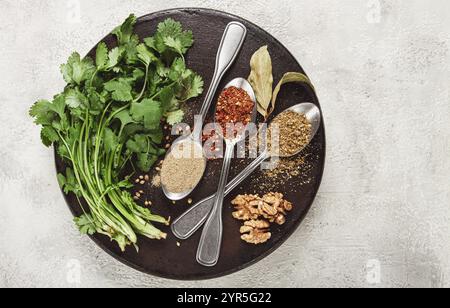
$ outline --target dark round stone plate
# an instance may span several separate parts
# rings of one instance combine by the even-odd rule
[[[131,246],[123,253],[114,242],[101,235],[96,235],[91,238],[105,251],[128,266],[149,274],[171,279],[184,280],[199,280],[220,277],[243,269],[259,261],[274,251],[291,236],[298,227],[312,205],[320,185],[324,168],[325,154],[325,133],[323,125],[311,145],[300,155],[306,158],[299,174],[289,178],[275,179],[269,178],[259,170],[224,200],[224,235],[220,261],[217,266],[210,268],[200,266],[196,261],[196,253],[201,231],[186,241],[178,241],[172,234],[169,227],[157,226],[169,234],[167,240],[157,241],[139,237],[139,253]],[[279,41],[257,26],[239,17],[222,12],[204,9],[176,9],[150,14],[140,18],[135,30],[141,38],[153,35],[158,23],[169,17],[181,22],[184,28],[192,30],[195,37],[195,44],[187,56],[188,66],[203,76],[205,83],[205,94],[212,77],[217,49],[226,25],[231,21],[236,20],[245,24],[248,29],[248,35],[239,57],[226,75],[219,90],[234,77],[247,77],[250,71],[249,62],[253,53],[263,45],[268,45],[273,62],[275,84],[279,81],[285,72],[305,72],[294,57]],[[287,217],[286,223],[282,226],[271,226],[272,238],[268,243],[257,246],[247,244],[241,240],[239,230],[241,223],[232,218],[231,200],[239,194],[252,193],[264,194],[271,191],[284,193],[286,199],[294,203],[294,209]],[[142,206],[146,199],[153,202],[152,211],[163,216],[176,218],[189,208],[187,200],[174,204],[165,198],[161,190],[148,185],[142,186],[138,185],[135,190],[144,190],[147,194],[141,199]],[[280,94],[274,115],[293,105],[304,102],[311,102],[320,107],[317,97],[312,90],[304,86],[291,84],[284,86]],[[221,159],[209,163],[206,175],[200,186],[190,198],[196,202],[212,194],[216,191],[221,164]],[[193,115],[200,109],[204,96],[188,103],[188,114],[187,123],[192,124]],[[66,199],[70,209],[76,217],[83,213],[74,195],[67,195]],[[230,176],[234,177],[248,164],[249,160],[235,160]],[[104,40],[111,48],[116,40],[109,34]],[[56,157],[57,172],[64,171],[64,164]],[[95,47],[89,55],[94,56]]]

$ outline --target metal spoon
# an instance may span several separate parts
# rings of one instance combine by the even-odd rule
[[[206,161],[201,140],[203,125],[210,106],[220,82],[226,72],[231,67],[243,45],[247,32],[246,26],[238,22],[230,22],[227,26],[223,35],[221,43],[217,54],[214,75],[209,89],[199,115],[201,121],[199,125],[195,125],[192,134],[186,137],[179,138],[172,146],[172,150],[181,143],[186,143],[186,145],[189,149],[189,144],[193,144],[195,148],[196,153],[203,153],[203,157],[205,161],[203,172],[204,173],[206,166]],[[179,193],[175,193],[168,190],[163,183],[162,187],[163,191],[167,198],[174,201],[182,200],[188,196],[197,186],[201,179],[200,178],[197,184],[191,189],[185,192]]]
[[[209,214],[213,208],[215,195],[212,195],[199,202],[174,221],[171,227],[173,233],[178,239],[185,240],[192,236],[204,223],[207,219]],[[310,142],[312,141],[320,127],[321,119],[321,112],[316,106],[310,103],[304,103],[291,107],[285,111],[292,111],[304,114],[312,126],[312,132],[310,138]],[[264,152],[248,166],[226,186],[224,197],[230,193],[259,167],[265,161],[272,156],[268,152]],[[292,157],[298,154],[304,149],[300,149],[298,153],[295,153]]]
[[[204,228],[197,252],[197,262],[204,266],[215,266],[218,262],[222,240],[223,225],[222,224],[222,213],[225,189],[235,148],[238,143],[246,138],[245,132],[238,132],[234,137],[225,136],[225,132],[223,132],[223,139],[225,140],[226,148],[222,169],[217,192],[213,201],[213,208]],[[255,123],[257,112],[256,96],[252,87],[246,79],[238,78],[230,82],[225,88],[226,89],[233,86],[246,91],[250,97],[254,104],[251,123]]]

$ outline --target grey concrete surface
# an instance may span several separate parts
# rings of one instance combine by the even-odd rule
[[[449,99],[450,73],[450,2],[445,0],[380,1],[376,0],[317,0],[229,1],[199,0],[193,1],[45,0],[0,0],[0,287],[79,287],[209,287],[450,287],[449,235],[450,223]],[[263,261],[242,272],[216,280],[199,282],[174,282],[145,275],[128,268],[114,260],[75,230],[55,178],[52,151],[41,146],[38,129],[27,115],[28,107],[39,98],[49,98],[64,86],[58,67],[74,49],[83,54],[131,12],[141,15],[166,8],[185,6],[208,7],[238,14],[260,25],[279,39],[293,52],[315,83],[323,108],[327,127],[328,147],[327,165],[323,184],[313,209],[295,235],[278,251]]]

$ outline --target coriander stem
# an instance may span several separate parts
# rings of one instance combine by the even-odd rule
[[[165,87],[159,91],[151,97],[149,98],[152,100],[160,95],[165,88],[167,88]],[[176,81],[174,82],[173,82],[167,86],[167,87],[171,87],[175,85],[178,82]]]
[[[95,77],[99,71],[98,67],[93,74],[90,80],[89,85],[91,88],[92,86],[92,84]]]
[[[139,97],[132,102],[137,102],[141,99],[145,92],[147,86],[148,80],[149,65],[146,65],[146,70],[144,84],[139,96],[137,96]]]

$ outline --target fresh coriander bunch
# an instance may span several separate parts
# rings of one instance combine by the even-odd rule
[[[181,104],[201,94],[203,90],[203,79],[187,67],[184,56],[194,42],[192,31],[183,31],[181,23],[168,19],[159,25],[155,35],[144,39],[143,44],[133,30],[136,23],[136,17],[132,14],[124,23],[113,31],[117,39],[117,46],[111,49],[104,43],[98,44],[95,59],[87,57],[82,59],[78,53],[72,54],[67,63],[61,66],[61,71],[67,84],[63,92],[55,96],[52,101],[40,100],[31,107],[30,114],[38,125],[42,125],[41,138],[45,146],[54,145],[60,158],[66,162],[67,168],[64,174],[58,174],[59,183],[66,193],[76,194],[85,214],[74,219],[82,234],[103,234],[116,241],[122,250],[132,243],[137,249],[137,234],[153,239],[164,239],[167,235],[155,227],[152,223],[170,224],[165,218],[151,214],[150,210],[136,204],[127,189],[133,187],[128,178],[120,178],[124,168],[129,163],[147,173],[165,150],[159,147],[163,140],[162,124],[166,122],[173,125],[182,121],[184,116]]]

